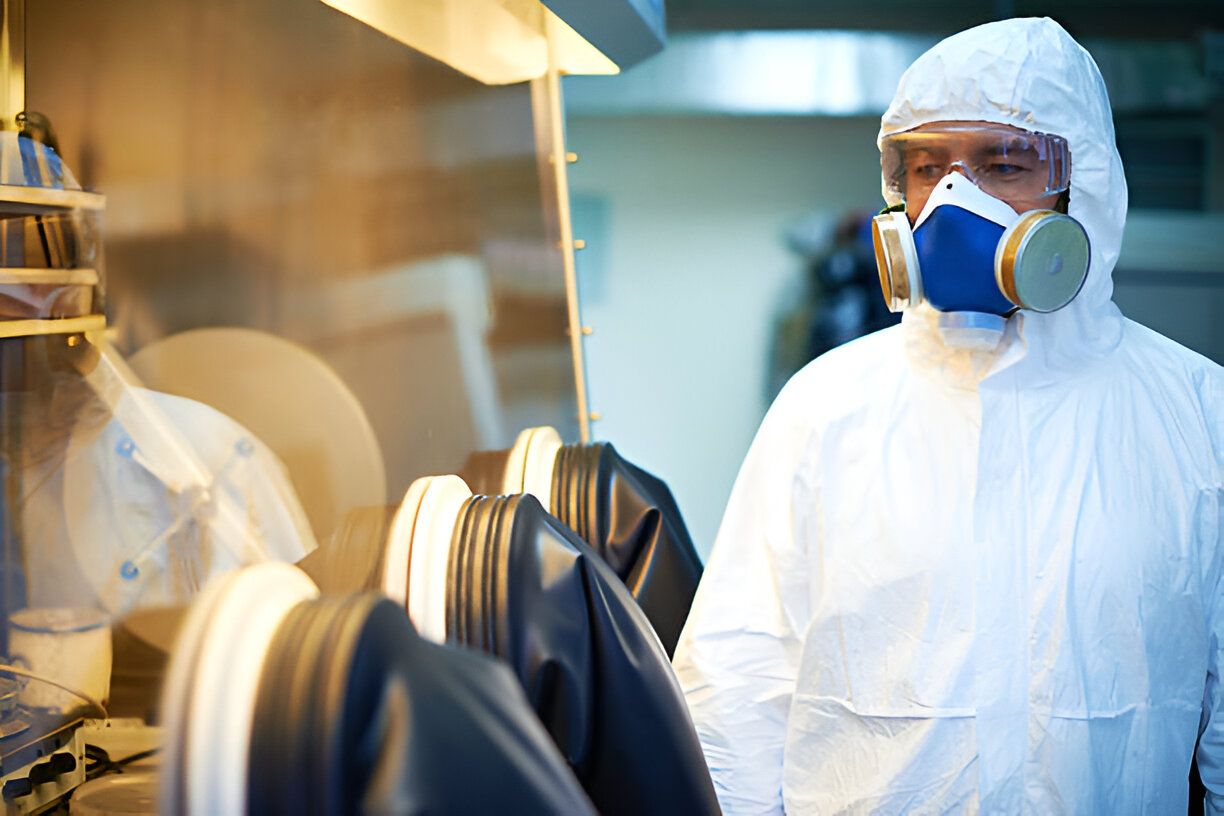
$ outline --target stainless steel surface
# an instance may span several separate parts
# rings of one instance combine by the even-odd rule
[[[415,0],[409,3],[387,0],[321,0],[328,5],[413,48],[436,59],[483,83],[497,85],[534,80],[543,77],[552,66],[567,74],[616,74],[620,61],[629,64],[652,47],[656,50],[662,43],[643,27],[607,42],[599,36],[610,32],[587,30],[590,39],[583,37],[539,0]],[[611,7],[612,12],[630,10],[618,6],[623,0],[599,0],[585,5]],[[613,20],[639,19],[633,14],[613,15]],[[608,45],[638,47],[634,54],[623,48],[608,49]],[[573,17],[573,9],[565,9],[562,17]]]

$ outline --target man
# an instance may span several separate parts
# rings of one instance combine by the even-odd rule
[[[1224,813],[1224,715],[1220,682],[1224,636],[1224,557],[1221,553],[1221,367],[1124,318],[1112,302],[1110,274],[1120,247],[1128,197],[1105,88],[1092,58],[1049,19],[994,22],[945,39],[907,70],[881,126],[886,198],[902,193],[925,274],[930,271],[920,235],[939,210],[935,197],[959,195],[1009,213],[1052,207],[1084,226],[1092,254],[1082,286],[1066,306],[1045,314],[1027,308],[987,315],[966,334],[955,310],[936,308],[913,291],[901,324],[819,357],[794,377],[769,411],[744,464],[674,661],[726,813],[1185,813],[1188,772],[1196,742],[1209,813]],[[1018,165],[981,157],[1009,151],[1014,137],[1046,179],[1009,202],[1005,183]],[[936,130],[943,154],[927,168],[910,148]]]

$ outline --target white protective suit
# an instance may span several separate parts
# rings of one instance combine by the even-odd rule
[[[1220,366],[1123,317],[1111,300],[1111,275],[1120,247],[1128,197],[1106,92],[1094,61],[1052,20],[1025,19],[986,24],[942,41],[908,69],[882,122],[881,136],[936,120],[984,120],[1065,136],[1072,152],[1070,214],[1084,223],[1092,243],[1092,267],[1082,293],[1064,310],[1051,314],[1017,313],[994,353],[955,351],[943,346],[929,307],[907,311],[902,324],[831,351],[795,375],[768,413],[741,470],[674,661],[726,813],[794,813],[1186,813],[1188,768],[1197,737],[1210,814],[1224,812],[1224,714],[1220,680],[1224,626],[1221,538],[1222,379]]]

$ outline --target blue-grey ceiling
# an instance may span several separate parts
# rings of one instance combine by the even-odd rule
[[[872,0],[868,2],[835,2],[831,0],[666,0],[668,24],[670,31],[776,29],[858,29],[917,32],[944,35],[978,23],[1014,16],[1054,16],[1076,37],[1194,38],[1207,29],[1224,29],[1224,0],[1057,0]]]

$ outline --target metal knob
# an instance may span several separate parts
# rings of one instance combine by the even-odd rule
[[[28,778],[18,778],[10,780],[3,785],[2,793],[4,800],[11,800],[30,795],[33,791],[33,782]]]
[[[52,781],[58,777],[75,769],[77,765],[77,760],[71,753],[55,753],[47,761],[33,766],[29,773],[29,781],[36,785],[40,785]]]

